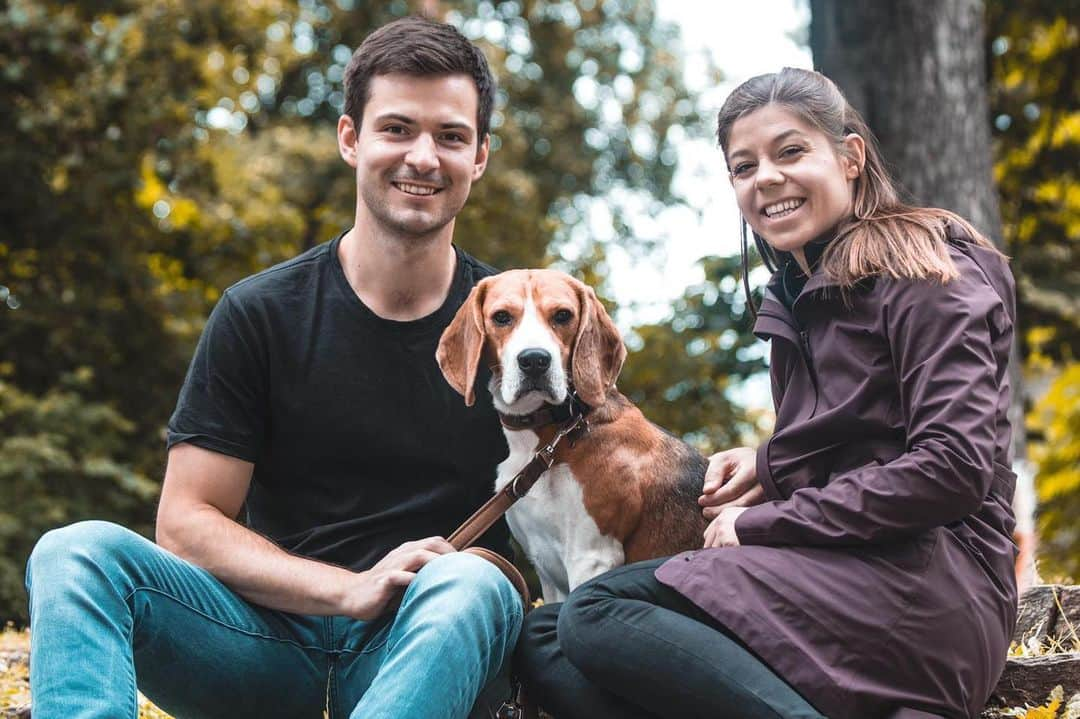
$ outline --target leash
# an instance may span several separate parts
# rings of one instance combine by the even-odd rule
[[[556,433],[551,442],[537,450],[522,470],[498,492],[451,534],[447,541],[458,550],[474,553],[495,564],[513,584],[521,596],[526,612],[531,606],[527,584],[514,565],[498,554],[485,548],[470,546],[505,513],[510,507],[530,491],[542,474],[554,464],[555,453],[562,440],[582,427],[588,432],[588,425],[584,413],[571,411],[571,417]],[[526,697],[523,685],[515,678],[511,676],[511,697],[501,705],[495,715],[495,719],[535,719],[538,714],[536,706]]]
[[[553,464],[556,450],[562,440],[579,428],[584,427],[587,431],[588,425],[584,414],[577,413],[557,431],[551,442],[537,450],[522,470],[497,493],[483,505],[457,529],[448,538],[449,543],[460,551],[470,546],[506,512],[513,504],[526,495],[539,479]]]

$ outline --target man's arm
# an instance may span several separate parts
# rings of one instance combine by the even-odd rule
[[[420,568],[440,554],[455,551],[444,539],[436,537],[405,543],[388,554],[370,570],[357,572],[289,554],[263,537],[235,521],[243,505],[252,476],[253,464],[183,442],[170,449],[156,526],[156,537],[159,545],[186,560],[204,568],[245,599],[268,608],[295,613],[322,615],[340,614],[364,620],[374,619],[407,586]]]

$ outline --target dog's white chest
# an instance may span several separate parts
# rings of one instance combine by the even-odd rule
[[[556,464],[542,476],[528,493],[508,510],[506,517],[511,531],[536,569],[541,583],[545,602],[561,601],[579,584],[624,562],[624,550],[619,540],[601,533],[595,521],[585,508],[582,487],[566,464]],[[506,432],[511,455],[499,466],[495,490],[499,491],[520,471],[531,458],[538,442],[538,436],[531,430]]]

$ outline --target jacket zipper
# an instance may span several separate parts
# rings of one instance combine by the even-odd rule
[[[818,381],[813,362],[813,357],[809,340],[809,335],[808,331],[801,329],[794,323],[784,316],[771,312],[766,312],[759,311],[760,315],[771,317],[778,320],[793,330],[795,334],[799,337],[799,341],[795,343],[803,359],[806,366],[816,393],[818,389]]]
[[[805,330],[800,330],[799,335],[801,342],[801,347],[810,375],[816,386],[817,380],[813,362],[813,357],[809,339],[809,333]]]
[[[816,413],[820,398],[820,389],[814,366],[808,331],[801,329],[786,317],[773,312],[759,311],[759,315],[768,316],[778,320],[792,330],[794,334],[798,337],[798,341],[792,341],[792,338],[778,335],[772,335],[787,341],[795,346],[806,367],[811,383],[814,394],[813,407],[808,417],[813,417]]]

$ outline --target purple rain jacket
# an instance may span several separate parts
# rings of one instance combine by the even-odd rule
[[[846,300],[817,273],[810,278],[789,311],[776,297],[772,281],[753,331],[771,342],[771,382],[777,418],[773,436],[757,452],[757,475],[768,500],[743,512],[734,523],[740,547],[697,550],[674,556],[655,575],[713,615],[830,719],[977,717],[1003,670],[1017,611],[1011,502],[1016,481],[1008,462],[1010,441],[1008,361],[1015,313],[1014,284],[1005,259],[973,243],[950,224],[950,254],[962,276],[948,284],[881,278],[861,283]]]

